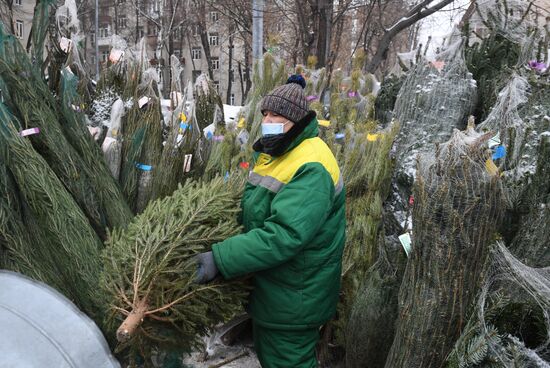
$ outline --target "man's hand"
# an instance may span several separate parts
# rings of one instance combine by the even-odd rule
[[[197,263],[197,272],[196,283],[203,284],[208,282],[212,280],[216,277],[219,272],[215,263],[212,252],[210,250],[209,252],[201,253],[194,257]]]

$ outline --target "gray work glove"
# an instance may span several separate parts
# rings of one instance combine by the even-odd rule
[[[197,263],[197,270],[196,283],[203,284],[208,282],[212,280],[216,277],[219,272],[213,257],[213,254],[210,250],[209,252],[201,253],[194,257]]]

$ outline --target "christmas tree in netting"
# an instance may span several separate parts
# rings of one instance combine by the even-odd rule
[[[82,210],[47,163],[34,149],[28,139],[20,135],[20,126],[17,121],[4,105],[0,103],[0,159],[12,174],[4,178],[6,190],[15,191],[10,194],[3,193],[2,208],[2,238],[6,239],[6,246],[14,261],[12,269],[28,274],[57,288],[89,315],[96,318],[100,316],[96,287],[100,268],[99,252],[102,247],[101,241],[90,225]],[[24,231],[34,231],[25,236]],[[38,241],[33,241],[36,236]]]
[[[490,169],[490,150],[485,146],[489,137],[475,132],[472,123],[465,132],[455,130],[450,140],[438,146],[435,153],[424,155],[419,159],[417,176],[414,189],[412,252],[405,271],[399,294],[399,313],[394,340],[384,367],[441,367],[464,326],[468,307],[473,300],[480,283],[489,244],[493,241],[503,213],[504,195],[499,175]]]
[[[486,277],[468,322],[447,360],[446,368],[457,368],[492,367],[499,368],[528,367],[548,367],[550,359],[550,267],[532,268],[524,264],[512,255],[500,240],[493,248]]]

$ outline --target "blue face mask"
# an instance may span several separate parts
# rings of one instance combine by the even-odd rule
[[[286,123],[263,123],[261,124],[262,132],[262,136],[264,137],[277,135],[285,133],[284,132],[284,127],[288,122]]]

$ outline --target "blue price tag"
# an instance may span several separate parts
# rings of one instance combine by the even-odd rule
[[[335,138],[338,139],[342,139],[346,136],[345,135],[344,133],[337,133],[336,135],[335,133]]]
[[[181,124],[180,122],[180,127],[182,130],[186,130],[188,127],[191,131],[192,127],[192,126],[182,122]]]

